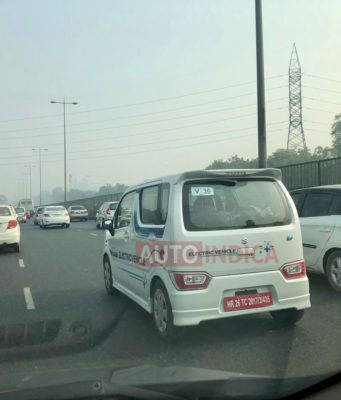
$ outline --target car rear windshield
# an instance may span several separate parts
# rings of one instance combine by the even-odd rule
[[[63,207],[48,207],[44,210],[49,211],[57,211],[62,212],[60,211],[65,211],[65,208]]]
[[[11,213],[9,208],[7,207],[0,207],[0,216],[11,216]]]
[[[15,211],[18,213],[22,213],[26,210],[24,208],[18,207],[19,208],[15,208]]]
[[[195,231],[252,228],[290,224],[291,220],[289,209],[284,195],[280,187],[276,181],[270,180],[257,180],[237,179],[239,180],[213,181],[205,181],[201,180],[188,182],[185,183],[183,189],[183,212],[185,228],[190,231]]]
[[[116,210],[118,203],[112,203],[109,205],[110,209],[111,210]]]
[[[73,206],[72,205],[71,210],[83,210],[86,208],[83,206]]]

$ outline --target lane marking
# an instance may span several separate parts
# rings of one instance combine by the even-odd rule
[[[90,233],[90,235],[95,236],[96,236],[98,235],[94,233]]]
[[[29,287],[25,287],[23,290],[27,308],[28,310],[32,310],[35,309],[35,305],[32,296],[31,291]]]
[[[19,264],[20,268],[24,268],[25,267],[24,262],[24,260],[22,259],[17,260],[19,261]]]

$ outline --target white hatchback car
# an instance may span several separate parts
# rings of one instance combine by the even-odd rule
[[[20,248],[20,227],[17,218],[16,214],[14,212],[13,207],[6,205],[0,205],[0,246],[9,246],[13,248],[15,252],[19,252]]]
[[[332,288],[341,294],[341,185],[331,185],[329,186],[324,186],[308,188],[297,190],[291,192],[292,197],[296,205],[300,219],[302,234],[304,256],[308,271],[325,274]]]
[[[41,216],[38,220],[41,229],[42,228],[46,228],[49,226],[60,226],[65,228],[69,228],[70,224],[70,217],[68,211],[62,206],[46,206],[42,212]]]
[[[98,210],[97,209],[96,216],[96,227],[104,229],[105,227],[105,222],[108,220],[112,220],[116,210],[118,203],[118,201],[112,201],[108,202],[104,202]]]
[[[289,194],[281,182],[281,171],[273,169],[258,170],[238,170],[194,171],[145,182],[129,189],[122,197],[113,220],[106,223],[106,234],[103,261],[105,285],[109,294],[113,294],[118,290],[124,293],[153,315],[155,327],[161,338],[170,339],[177,335],[178,327],[198,324],[203,321],[268,311],[279,323],[292,324],[300,320],[305,309],[310,307],[309,284],[305,269],[299,220],[295,206]]]

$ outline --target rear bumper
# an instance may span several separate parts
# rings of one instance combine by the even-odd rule
[[[45,219],[45,217],[42,221],[42,225],[48,226],[57,225],[69,224],[70,222],[70,218],[68,217],[64,217],[66,218],[57,218]]]
[[[170,300],[173,308],[174,324],[178,326],[196,325],[203,321],[228,317],[280,310],[290,308],[294,308],[299,310],[309,308],[311,304],[310,303],[309,282],[307,277],[296,279],[286,280],[282,275],[280,271],[270,271],[272,272],[216,277],[212,278],[207,289],[203,290],[183,291],[176,290],[170,280],[168,287]],[[273,300],[273,305],[257,308],[235,311],[226,312],[224,309],[224,297],[234,296],[236,291],[255,288],[259,293],[264,292],[271,291]]]
[[[10,229],[3,233],[0,233],[0,246],[13,244],[18,243],[20,243],[20,230],[18,229],[12,230]]]
[[[81,214],[77,214],[73,215],[70,215],[70,220],[83,219],[88,219],[88,214],[80,215]]]

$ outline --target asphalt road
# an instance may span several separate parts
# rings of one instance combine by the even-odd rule
[[[185,337],[176,344],[165,343],[155,335],[150,316],[133,302],[123,295],[111,298],[107,296],[104,288],[102,268],[102,255],[104,232],[95,228],[93,221],[72,223],[69,229],[53,229],[41,230],[30,221],[21,225],[22,233],[21,250],[19,254],[0,249],[0,369],[6,373],[33,370],[37,371],[58,368],[87,368],[102,366],[124,367],[142,365],[175,366],[188,366],[246,373],[283,376],[310,375],[341,370],[341,348],[340,336],[341,326],[341,296],[331,290],[323,276],[310,276],[312,308],[306,311],[305,315],[298,325],[288,328],[277,328],[267,313],[208,322],[187,329]]]

